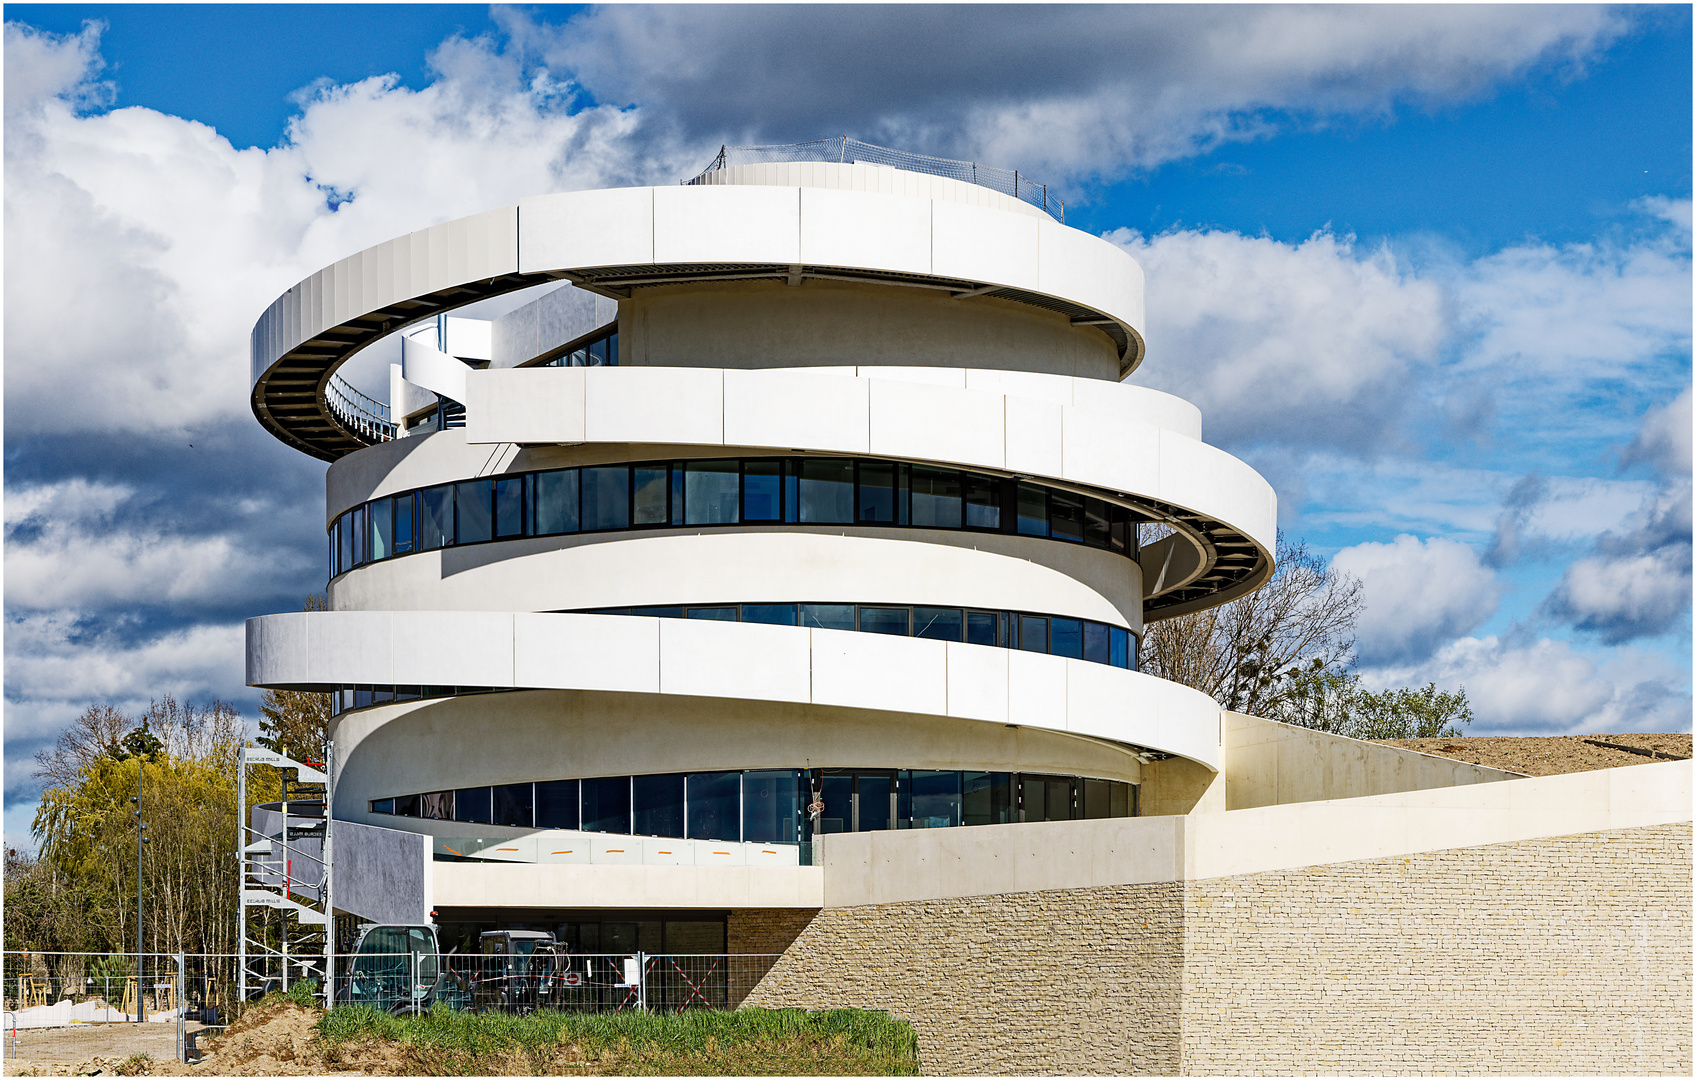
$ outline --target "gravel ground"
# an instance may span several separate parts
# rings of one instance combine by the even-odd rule
[[[1632,734],[1547,737],[1491,737],[1385,740],[1390,745],[1531,776],[1544,776],[1649,763],[1656,760],[1687,759],[1693,755],[1691,733],[1652,734]],[[1658,756],[1648,757],[1627,751],[1594,745],[1598,742],[1628,746],[1651,752]]]

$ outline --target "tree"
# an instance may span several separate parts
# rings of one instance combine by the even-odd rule
[[[1469,724],[1473,717],[1464,687],[1454,692],[1441,692],[1433,682],[1420,689],[1396,688],[1375,692],[1363,689],[1354,673],[1323,672],[1315,674],[1299,674],[1291,683],[1273,719],[1352,738],[1374,740],[1455,737],[1461,734],[1460,727]]]
[[[1229,710],[1264,716],[1276,711],[1298,677],[1340,673],[1353,661],[1354,627],[1364,598],[1359,580],[1331,568],[1299,542],[1289,543],[1280,531],[1277,541],[1277,567],[1270,581],[1256,591],[1220,607],[1150,623],[1146,629],[1140,656],[1142,670],[1204,691]]]
[[[327,693],[267,690],[261,701],[260,735],[256,741],[268,749],[296,758],[321,762],[329,735],[329,725],[332,715],[332,695]],[[303,611],[327,611],[327,598],[322,594],[310,594],[306,600]]]

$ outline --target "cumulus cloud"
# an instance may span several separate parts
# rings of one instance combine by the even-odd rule
[[[508,15],[508,27],[553,68],[569,70],[601,101],[642,103],[682,131],[714,134],[730,142],[791,141],[843,134],[1026,170],[1044,179],[1117,174],[1276,131],[1275,110],[1315,125],[1337,116],[1381,116],[1405,101],[1428,106],[1473,97],[1535,64],[1581,65],[1628,28],[1630,17],[1603,7],[1099,7],[621,6],[592,8],[558,29]]]
[[[1359,249],[1352,238],[1320,233],[1297,245],[1225,231],[1173,231],[1150,238],[1123,228],[1106,236],[1136,257],[1146,271],[1149,361],[1138,379],[1195,401],[1207,417],[1209,440],[1223,445],[1292,442],[1311,450],[1330,445],[1367,453],[1396,441],[1403,413],[1414,396],[1408,387],[1413,372],[1433,363],[1449,326],[1442,289],[1413,275],[1387,248]]]
[[[1401,686],[1434,682],[1446,688],[1465,688],[1476,718],[1469,734],[1551,735],[1643,731],[1688,731],[1692,701],[1688,688],[1688,675],[1663,657],[1627,648],[1601,659],[1583,654],[1567,642],[1544,638],[1531,643],[1517,643],[1496,636],[1459,638],[1421,664],[1363,670],[1362,679],[1370,685]]]
[[[1481,563],[1475,551],[1467,545],[1440,538],[1420,539],[1403,533],[1389,543],[1368,542],[1344,549],[1332,558],[1331,566],[1362,580],[1366,602],[1357,626],[1357,650],[1363,664],[1371,665],[1418,661],[1427,658],[1438,645],[1471,631],[1496,612],[1500,591],[1493,572]]]

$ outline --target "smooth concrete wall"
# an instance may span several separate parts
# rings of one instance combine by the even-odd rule
[[[611,866],[556,864],[475,864],[436,862],[433,901],[438,907],[505,908],[641,909],[814,908],[821,906],[823,873],[821,867],[734,867]]]
[[[979,297],[958,300],[944,291],[807,278],[797,286],[766,280],[667,285],[641,288],[619,306],[620,366],[743,368],[902,365],[1037,372],[1117,382],[1121,364],[1116,343],[1094,326],[1074,326],[1066,315],[1007,300]]]
[[[852,906],[1047,889],[1076,889],[1175,880],[1199,880],[1550,837],[1690,821],[1692,763],[1682,761],[1332,801],[1173,817],[1118,819],[830,836],[824,848],[827,905]]]
[[[1226,809],[1238,809],[1329,800],[1493,782],[1517,778],[1518,774],[1362,740],[1353,739],[1232,712],[1224,712]]]
[[[615,615],[408,611],[404,612],[310,612],[249,619],[247,685],[274,689],[323,690],[350,685],[402,686],[428,684],[501,688],[598,690],[624,694],[662,694],[682,699],[723,698],[871,710],[1037,727],[1179,755],[1216,769],[1219,755],[1217,705],[1194,689],[1134,671],[1057,656],[962,643],[813,628]]]
[[[657,604],[676,605],[795,602],[900,603],[1024,611],[1091,619],[1141,630],[1141,576],[1136,562],[1110,552],[1040,539],[958,532],[783,526],[750,529],[672,530],[537,538],[419,553],[374,563],[339,576],[330,586],[331,609],[338,611],[471,610],[575,610]]]
[[[618,301],[566,285],[557,286],[534,300],[493,321],[492,330],[492,356],[490,367],[509,368],[525,364],[548,352],[589,335],[605,326],[616,323],[618,318]]]
[[[396,826],[403,820],[368,812],[369,800],[429,791],[502,783],[615,775],[771,768],[836,767],[974,769],[1080,775],[1138,783],[1142,766],[1129,748],[1043,728],[843,708],[823,708],[758,701],[554,691],[469,696],[373,707],[334,719],[337,818]],[[422,834],[465,835],[466,823],[405,819],[405,828]],[[477,835],[522,837],[535,831],[479,825]]]

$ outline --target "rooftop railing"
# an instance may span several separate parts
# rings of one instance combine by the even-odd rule
[[[1041,209],[1063,223],[1064,203],[1044,184],[1037,183],[1017,171],[879,147],[844,136],[780,145],[731,147],[724,145],[715,159],[702,173],[681,183],[687,185],[702,184],[709,173],[731,167],[750,164],[804,162],[862,163],[880,165],[968,182],[1002,193]]]
[[[389,406],[357,390],[338,375],[332,375],[326,385],[326,401],[337,419],[346,427],[372,442],[390,441],[396,437],[396,427],[390,417]]]

